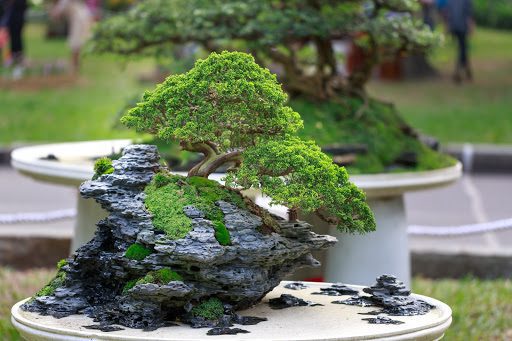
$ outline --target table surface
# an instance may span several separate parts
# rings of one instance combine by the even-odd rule
[[[247,310],[238,312],[242,315],[265,317],[269,320],[253,326],[234,326],[251,332],[247,334],[212,336],[206,336],[207,329],[193,329],[186,325],[165,327],[149,332],[127,328],[121,331],[107,332],[86,329],[82,326],[94,324],[91,319],[83,315],[75,315],[60,319],[23,311],[19,308],[23,301],[15,305],[12,310],[12,319],[14,324],[28,340],[138,340],[145,341],[214,339],[225,340],[375,340],[439,340],[451,323],[451,310],[446,304],[426,296],[414,295],[436,306],[428,314],[420,316],[390,317],[406,323],[395,325],[383,325],[371,324],[361,319],[368,317],[359,313],[375,310],[375,307],[359,307],[330,303],[335,300],[348,298],[350,296],[340,296],[310,295],[322,287],[327,287],[331,283],[318,283],[304,282],[309,288],[301,290],[291,290],[283,287],[287,282],[283,282],[266,296],[261,303]],[[317,303],[323,304],[323,306],[292,307],[280,310],[272,310],[267,303],[270,298],[277,297],[284,293],[290,294]],[[362,287],[350,286],[361,291]]]

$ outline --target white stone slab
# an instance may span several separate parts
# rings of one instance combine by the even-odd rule
[[[26,340],[32,341],[53,340],[72,341],[85,340],[137,340],[144,341],[185,340],[198,340],[202,339],[215,340],[439,340],[451,323],[451,309],[445,304],[437,300],[419,295],[414,295],[437,307],[427,314],[420,316],[391,317],[406,323],[398,325],[372,325],[361,319],[369,316],[357,314],[377,309],[370,307],[366,308],[329,303],[332,301],[347,298],[350,296],[339,296],[309,295],[330,283],[313,283],[303,282],[310,288],[297,291],[282,288],[287,282],[283,282],[265,297],[261,303],[250,309],[240,312],[243,315],[265,317],[269,320],[253,326],[234,326],[250,331],[249,334],[214,336],[206,336],[207,329],[193,329],[186,325],[162,328],[149,332],[127,328],[121,331],[107,332],[86,329],[82,326],[94,324],[91,319],[82,315],[75,315],[60,319],[23,311],[19,307],[24,301],[17,303],[12,309],[12,322]],[[282,310],[273,310],[265,303],[271,298],[277,297],[284,292],[314,302],[324,304],[324,306],[286,308]],[[363,287],[351,286],[359,290]]]

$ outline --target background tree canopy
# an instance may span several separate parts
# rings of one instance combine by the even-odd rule
[[[199,44],[207,51],[242,50],[252,53],[260,65],[280,69],[280,76],[288,91],[318,99],[330,98],[340,92],[359,93],[371,74],[371,67],[384,58],[408,51],[422,51],[435,43],[437,38],[430,29],[414,18],[412,14],[418,3],[414,0],[349,0],[345,1],[327,0],[289,0],[285,1],[265,0],[226,1],[218,0],[147,0],[141,2],[125,14],[113,17],[101,23],[95,33],[93,48],[96,52],[110,52],[124,55],[165,53],[171,45],[192,42]],[[347,38],[354,39],[366,54],[365,63],[349,77],[342,75],[339,69],[341,54],[336,52],[335,42]]]
[[[302,136],[331,144],[364,145],[365,152],[359,154],[347,165],[353,173],[433,169],[451,165],[453,161],[436,153],[421,143],[415,131],[401,119],[392,106],[369,98],[365,91],[365,85],[370,78],[374,66],[383,60],[408,52],[424,51],[436,43],[438,37],[427,27],[415,18],[412,12],[417,8],[416,0],[289,0],[285,1],[265,0],[224,1],[218,0],[147,0],[139,3],[129,11],[101,22],[94,35],[92,49],[98,53],[114,53],[126,56],[138,56],[142,55],[169,56],[172,47],[192,42],[201,47],[202,53],[237,50],[251,53],[258,64],[275,72],[290,96],[289,105],[303,115],[307,125],[306,130],[299,132]],[[346,54],[340,50],[343,41],[355,43],[361,55],[358,62],[348,74],[344,69]],[[327,140],[322,130],[311,127],[323,121],[333,125],[338,132],[334,140]]]

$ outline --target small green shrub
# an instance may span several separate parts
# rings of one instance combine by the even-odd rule
[[[112,164],[112,160],[110,158],[104,157],[103,158],[97,159],[94,165],[94,169],[95,173],[92,179],[94,180],[105,174],[110,174],[114,172],[114,168]]]
[[[224,246],[232,244],[231,243],[230,236],[229,232],[223,222],[218,221],[214,221],[213,223],[215,230],[215,237],[216,239],[219,243],[220,244]]]
[[[140,244],[136,243],[129,246],[125,253],[125,257],[132,260],[138,260],[138,261],[142,260],[148,256],[152,253],[152,250]]]
[[[224,313],[224,309],[223,304],[218,298],[212,297],[205,301],[204,301],[192,309],[192,314],[197,317],[202,317],[208,320],[216,320],[222,317]]]

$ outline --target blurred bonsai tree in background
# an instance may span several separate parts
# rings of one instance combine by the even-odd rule
[[[193,68],[186,73],[170,76],[154,90],[145,93],[141,102],[123,116],[122,122],[142,132],[149,132],[164,140],[178,141],[183,150],[202,153],[205,157],[187,173],[189,177],[207,177],[213,172],[226,165],[230,166],[226,180],[228,186],[244,189],[257,188],[272,198],[272,203],[284,205],[290,208],[290,219],[295,221],[298,208],[306,212],[315,212],[342,231],[365,232],[375,229],[374,217],[365,201],[365,194],[349,181],[345,169],[334,164],[329,156],[325,155],[314,142],[301,140],[295,134],[303,125],[299,114],[286,105],[287,97],[274,75],[257,64],[252,56],[239,52],[211,53],[205,60],[198,60]]]
[[[290,106],[303,113],[306,128],[303,135],[313,137],[323,145],[337,143],[348,145],[343,152],[353,156],[339,159],[341,164],[348,164],[353,172],[372,172],[431,169],[450,165],[452,160],[431,150],[420,142],[416,133],[397,114],[392,106],[369,97],[365,88],[375,66],[385,59],[409,52],[424,51],[436,43],[438,37],[426,26],[413,16],[418,3],[414,0],[289,0],[285,1],[263,0],[225,1],[217,0],[149,0],[139,3],[125,14],[113,17],[101,23],[95,32],[92,47],[97,53],[114,53],[126,56],[135,55],[160,55],[173,46],[192,42],[202,47],[203,51],[241,50],[253,54],[258,64],[275,71],[291,98]],[[338,51],[342,41],[351,41],[361,56],[348,73],[344,69],[346,54]]]

